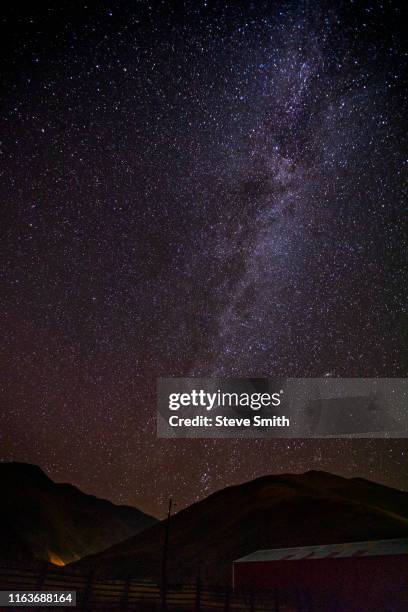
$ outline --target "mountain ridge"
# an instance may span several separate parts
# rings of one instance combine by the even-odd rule
[[[232,561],[258,549],[337,543],[408,536],[408,493],[368,481],[363,482],[324,472],[312,470],[303,474],[284,474],[265,476],[220,490],[182,510],[172,517],[169,528],[169,576],[172,580],[195,578],[198,572],[211,581],[229,579]],[[93,569],[98,573],[119,577],[132,573],[138,576],[159,579],[166,521],[162,521],[148,530],[95,555],[89,556],[71,566],[83,570]]]
[[[131,536],[157,522],[155,518],[131,506],[117,505],[108,500],[84,493],[77,487],[68,483],[55,483],[39,466],[20,462],[0,462],[0,484],[7,493],[6,499],[0,508],[0,558],[4,561],[14,561],[32,563],[48,561],[58,565],[63,565],[86,555],[97,552]]]

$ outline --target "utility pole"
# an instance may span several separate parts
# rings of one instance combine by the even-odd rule
[[[167,562],[168,550],[169,532],[170,522],[172,503],[172,499],[170,496],[168,506],[168,511],[167,518],[165,526],[165,535],[164,540],[162,561],[161,582],[161,610],[164,611],[166,610],[167,581]]]

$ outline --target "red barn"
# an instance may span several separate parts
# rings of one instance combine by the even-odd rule
[[[266,550],[260,550],[234,561],[233,566],[233,583],[235,591],[272,589],[286,593],[297,591],[307,594],[314,609],[329,611],[340,610],[364,612],[384,610],[391,611],[408,610],[408,538],[328,545]]]

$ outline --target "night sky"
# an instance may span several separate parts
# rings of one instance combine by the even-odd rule
[[[322,469],[348,476],[363,476],[397,487],[408,488],[408,441],[360,440],[160,440],[156,439],[155,398],[156,376],[407,376],[408,259],[406,213],[408,78],[407,33],[402,30],[404,2],[391,1],[155,2],[129,0],[113,2],[34,2],[30,9],[15,1],[2,8],[0,198],[2,212],[0,321],[1,339],[0,459],[39,463],[53,479],[68,481],[89,492],[163,516],[170,493],[178,509],[222,487],[264,474]]]

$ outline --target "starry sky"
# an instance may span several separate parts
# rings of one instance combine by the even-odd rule
[[[155,395],[157,376],[291,376],[399,377],[408,375],[407,342],[408,271],[406,219],[408,56],[401,1],[163,1],[36,2],[27,7],[17,0],[2,10],[0,166],[1,240],[1,336],[0,459],[39,463],[53,479],[72,482],[86,491],[163,516],[169,494],[177,510],[222,487],[264,474],[322,469],[348,476],[361,476],[407,489],[407,440],[160,440],[156,438]]]

